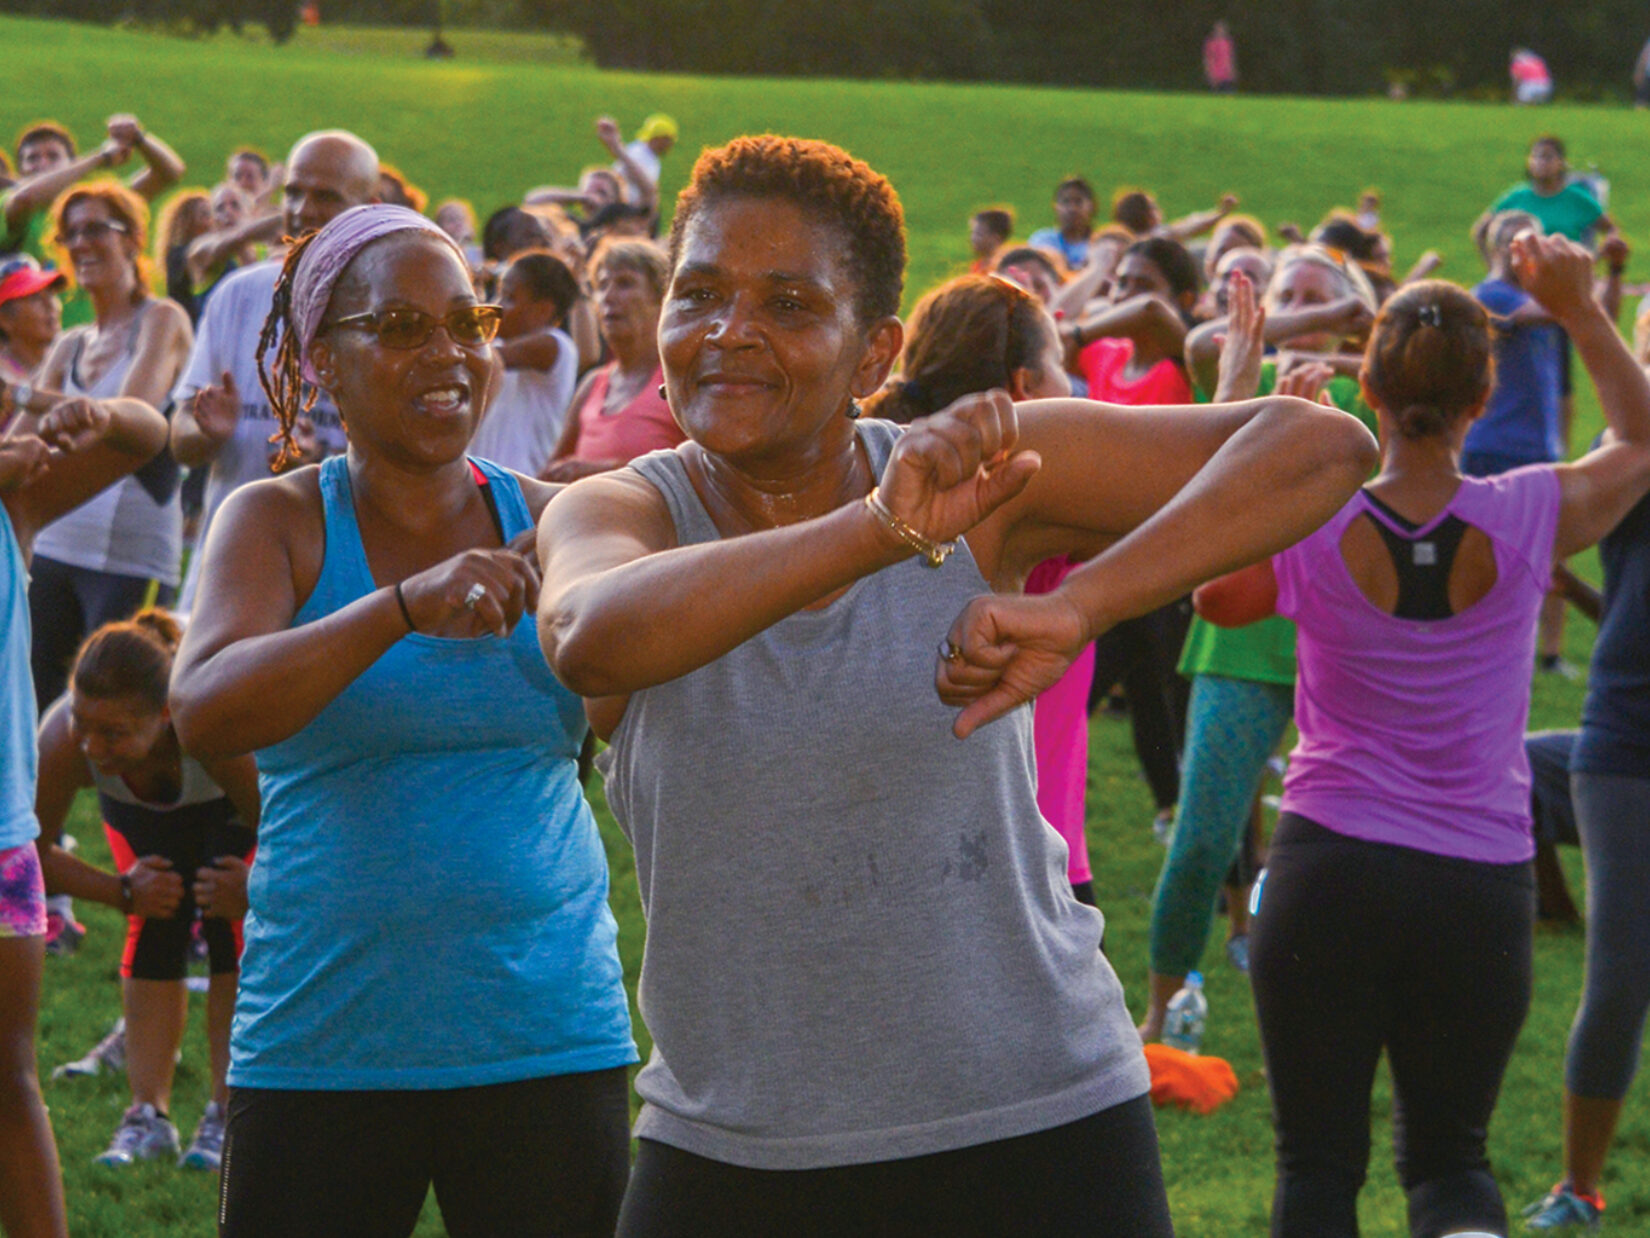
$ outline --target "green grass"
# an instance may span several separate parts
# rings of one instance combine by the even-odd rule
[[[232,146],[251,141],[278,155],[306,128],[343,124],[359,131],[434,196],[466,195],[484,212],[538,182],[568,180],[599,155],[591,120],[610,111],[628,127],[661,108],[680,119],[686,148],[665,162],[667,195],[684,183],[692,150],[742,132],[775,128],[841,142],[895,180],[907,208],[912,260],[907,300],[965,263],[966,215],[981,204],[1009,203],[1019,212],[1022,234],[1046,222],[1051,184],[1069,171],[1085,171],[1105,193],[1118,184],[1151,185],[1170,214],[1200,208],[1231,187],[1265,220],[1311,220],[1371,182],[1383,188],[1402,263],[1431,246],[1447,254],[1445,274],[1470,283],[1481,274],[1464,233],[1476,211],[1518,175],[1526,142],[1538,128],[1564,133],[1578,162],[1596,158],[1615,182],[1614,212],[1631,238],[1650,240],[1650,163],[1637,159],[1644,118],[1623,110],[1552,107],[1537,115],[1496,106],[1143,95],[998,87],[704,79],[600,72],[579,64],[565,40],[455,32],[456,62],[425,64],[422,32],[307,30],[287,49],[230,37],[192,41],[34,21],[0,20],[9,57],[32,68],[0,79],[0,136],[49,114],[91,141],[108,112],[128,108],[175,145],[195,169],[188,183],[210,183]],[[1244,1091],[1215,1116],[1160,1115],[1164,1163],[1180,1232],[1191,1237],[1263,1233],[1272,1182],[1269,1117],[1247,984],[1220,961],[1218,940],[1209,955],[1210,1050],[1233,1061]],[[111,1079],[46,1084],[62,1149],[74,1231],[81,1235],[206,1235],[213,1232],[212,1183],[155,1165],[120,1174],[91,1167],[125,1103],[123,1085]],[[1539,933],[1536,997],[1492,1132],[1493,1161],[1511,1204],[1544,1192],[1558,1173],[1558,1103],[1563,1045],[1581,980],[1581,937]],[[1096,726],[1091,767],[1090,840],[1113,961],[1139,1009],[1150,893],[1162,855],[1146,828],[1152,811],[1121,723],[1104,720]],[[43,1069],[82,1053],[117,1013],[118,917],[93,906],[83,911],[92,933],[80,956],[49,963],[40,1038]],[[1642,1078],[1633,1091],[1606,1187],[1613,1233],[1650,1232],[1650,1098]],[[1380,1084],[1371,1179],[1361,1210],[1367,1235],[1402,1234],[1403,1210],[1390,1165],[1389,1091]],[[598,815],[608,843],[627,979],[633,992],[643,933],[631,855],[597,794]],[[204,1049],[196,1016],[180,1067],[177,1108],[186,1135],[204,1103]],[[1583,688],[1544,679],[1536,687],[1532,726],[1574,725]],[[71,826],[93,858],[107,862],[91,802],[80,802]],[[1584,664],[1592,630],[1572,618],[1569,656]],[[1578,443],[1598,427],[1596,404],[1584,389]],[[419,1232],[441,1233],[432,1210]]]

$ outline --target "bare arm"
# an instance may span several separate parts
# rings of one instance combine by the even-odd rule
[[[169,403],[172,390],[187,361],[193,341],[193,331],[186,312],[170,299],[161,298],[152,302],[144,316],[134,347],[134,358],[120,389],[121,397],[140,400],[156,409],[164,408]]]
[[[1182,353],[1188,330],[1179,313],[1166,300],[1151,294],[1144,294],[1113,305],[1098,313],[1090,315],[1063,329],[1068,355],[1068,368],[1081,348],[1097,339],[1105,337],[1126,337],[1150,346],[1154,351],[1174,357]]]
[[[551,457],[550,464],[575,458],[580,430],[580,412],[587,400],[597,372],[593,371],[584,376],[578,384],[571,399],[561,435]]]
[[[624,177],[637,191],[639,205],[651,211],[657,203],[658,189],[653,179],[630,155],[623,142],[617,124],[605,116],[597,123],[598,136],[617,162]]]
[[[1163,233],[1173,239],[1182,243],[1192,238],[1209,232],[1238,206],[1238,198],[1232,194],[1225,194],[1215,209],[1189,214],[1164,226]]]
[[[4,216],[4,232],[20,233],[31,217],[47,209],[63,191],[95,171],[115,166],[126,158],[126,151],[116,143],[110,142],[58,169],[19,181],[0,200]]]
[[[1554,556],[1561,559],[1599,541],[1650,489],[1650,379],[1634,359],[1592,290],[1592,256],[1584,249],[1560,237],[1525,237],[1513,241],[1513,260],[1522,286],[1548,309],[1568,333],[1593,380],[1608,427],[1602,445],[1573,463],[1555,467],[1561,486],[1561,502]]]
[[[1270,344],[1277,344],[1302,335],[1329,332],[1351,335],[1373,323],[1369,310],[1356,298],[1349,297],[1329,304],[1297,310],[1280,310],[1268,313],[1265,325],[1265,341]],[[1218,340],[1227,330],[1227,319],[1217,318],[1194,328],[1186,338],[1184,353],[1188,368],[1197,386],[1204,391],[1212,391],[1216,382],[1220,347]]]
[[[282,215],[276,213],[244,221],[232,228],[208,232],[191,243],[185,255],[191,280],[197,284],[202,283],[210,272],[220,267],[248,244],[277,240],[281,233],[283,224]]]
[[[561,347],[555,338],[547,332],[539,332],[500,343],[496,348],[506,368],[547,371],[554,367],[561,352]]]

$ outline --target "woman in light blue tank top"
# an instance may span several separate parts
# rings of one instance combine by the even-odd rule
[[[634,843],[648,929],[640,993],[655,1052],[638,1078],[640,1150],[618,1231],[625,1238],[686,1234],[1170,1234],[1141,1044],[1099,944],[1102,918],[1071,895],[1064,846],[1036,809],[1029,698],[1053,682],[1107,624],[1183,595],[1203,577],[1287,545],[1337,511],[1373,461],[1374,440],[1343,414],[1285,399],[1199,409],[1129,409],[1054,399],[1016,408],[1002,391],[968,396],[907,428],[853,417],[898,356],[904,245],[901,208],[889,182],[839,149],[822,143],[762,135],[704,152],[676,209],[660,342],[670,406],[691,442],[564,491],[541,523],[545,584],[538,624],[546,656],[613,744],[603,759],[610,803]],[[1086,560],[1050,595],[1009,599],[1035,564],[1065,554]]]
[[[209,538],[200,593],[173,679],[173,717],[181,737],[205,756],[256,751],[264,806],[232,1043],[222,1233],[410,1233],[432,1183],[451,1233],[610,1234],[628,1166],[626,1067],[634,1058],[603,850],[575,771],[586,728],[579,700],[556,683],[521,616],[534,601],[539,577],[522,550],[554,489],[464,455],[488,396],[497,307],[476,305],[462,257],[446,235],[409,210],[376,206],[350,209],[293,253],[276,294],[286,340],[269,373],[270,399],[290,434],[304,381],[326,388],[349,425],[349,454],[246,487],[227,500]]]

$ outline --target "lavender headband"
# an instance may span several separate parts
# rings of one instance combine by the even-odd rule
[[[349,208],[322,228],[305,249],[293,278],[290,297],[290,319],[297,330],[303,379],[313,385],[319,385],[311,364],[309,351],[321,327],[336,281],[355,256],[371,242],[401,231],[424,231],[458,250],[448,235],[434,223],[410,209],[394,205],[372,204]]]

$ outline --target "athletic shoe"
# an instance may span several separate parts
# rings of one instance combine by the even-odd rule
[[[125,1024],[124,1017],[117,1019],[111,1031],[92,1049],[83,1057],[57,1067],[52,1074],[53,1079],[96,1076],[106,1069],[117,1074],[124,1071],[126,1061],[125,1038]]]
[[[47,903],[47,915],[46,952],[51,955],[62,956],[72,955],[86,935],[86,928],[74,918],[72,902],[69,896],[48,896]]]
[[[1526,1229],[1532,1231],[1548,1231],[1566,1229],[1599,1230],[1605,1206],[1602,1195],[1584,1196],[1576,1193],[1568,1183],[1559,1183],[1548,1195],[1526,1207],[1522,1214],[1526,1219]]]
[[[221,1164],[225,1127],[225,1118],[221,1107],[215,1102],[210,1102],[207,1107],[188,1147],[180,1157],[178,1163],[180,1167],[205,1170],[218,1170]]]
[[[1249,943],[1246,933],[1228,939],[1225,947],[1228,960],[1231,966],[1239,972],[1247,974],[1249,970]]]
[[[1573,664],[1557,655],[1542,655],[1538,658],[1537,667],[1538,672],[1544,674],[1554,674],[1568,681],[1579,681],[1582,677],[1582,671]]]
[[[95,1163],[113,1167],[129,1166],[137,1161],[177,1155],[180,1140],[174,1124],[151,1104],[134,1105],[125,1112],[107,1150],[95,1159]]]
[[[1154,816],[1151,827],[1154,839],[1161,845],[1168,846],[1171,839],[1175,822],[1175,810],[1171,808],[1161,811]]]

